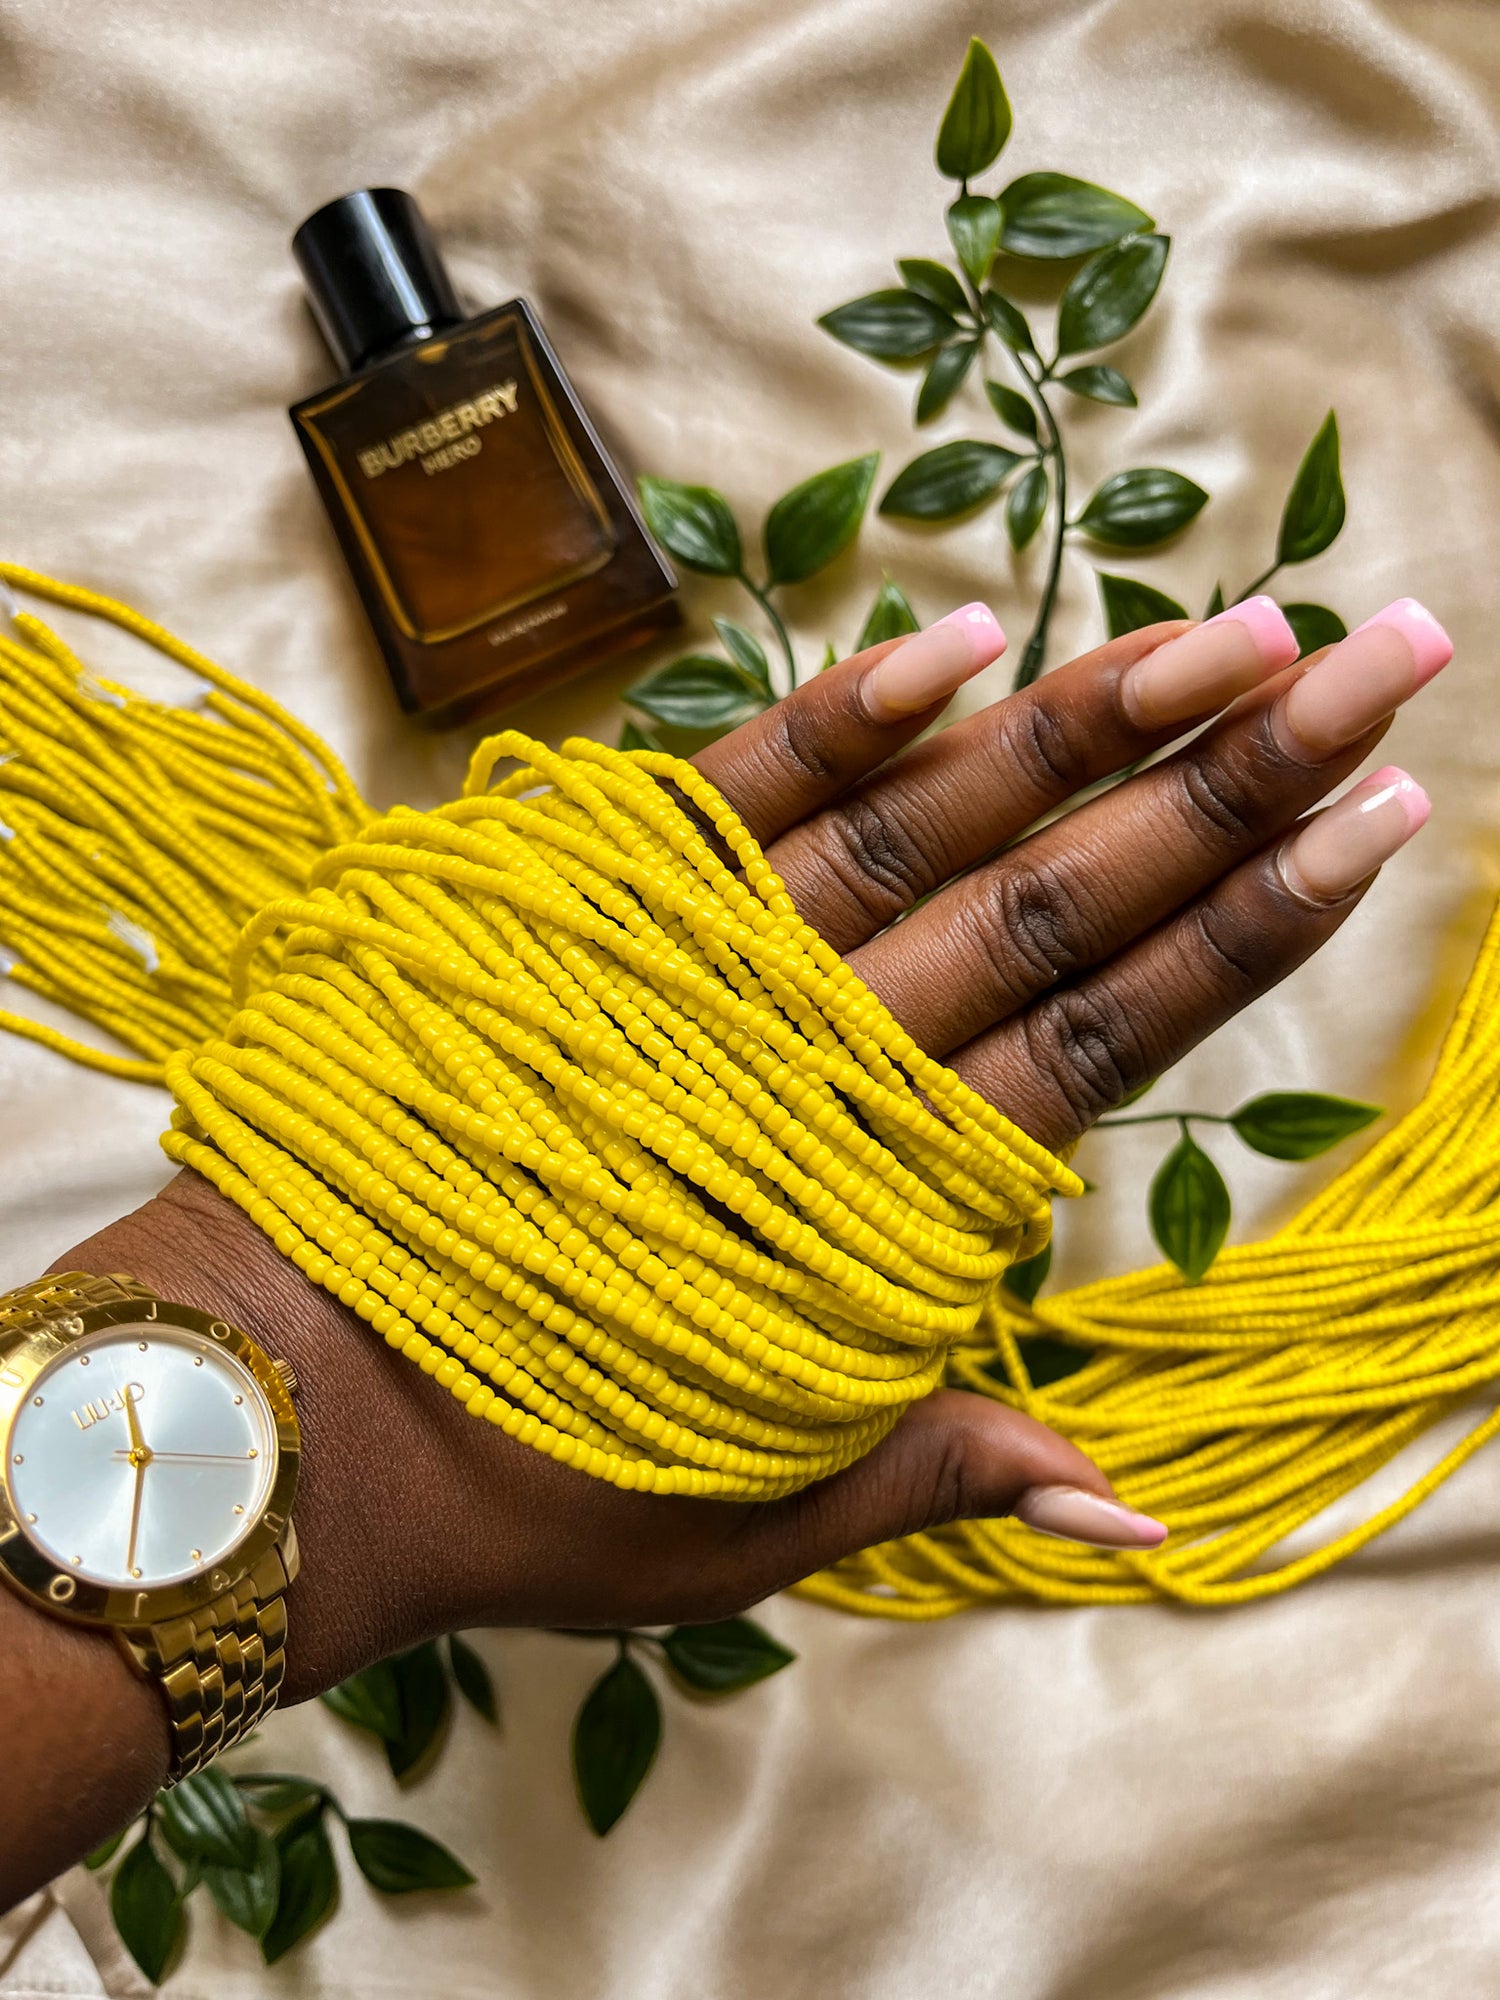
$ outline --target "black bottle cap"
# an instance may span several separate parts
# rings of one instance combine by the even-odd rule
[[[307,285],[315,318],[342,371],[352,372],[396,348],[466,318],[419,207],[408,193],[391,187],[354,191],[327,204],[304,221],[293,237],[292,248]]]

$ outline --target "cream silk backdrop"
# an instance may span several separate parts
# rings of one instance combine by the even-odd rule
[[[890,279],[893,256],[942,250],[931,133],[970,31],[992,41],[1018,111],[1008,172],[1053,166],[1121,187],[1175,236],[1162,302],[1117,356],[1143,390],[1139,413],[1070,408],[1081,482],[1134,462],[1181,467],[1215,495],[1180,547],[1140,570],[1194,603],[1262,567],[1289,472],[1330,401],[1344,424],[1351,523],[1333,553],[1289,581],[1355,619],[1407,591],[1432,604],[1457,638],[1455,666],[1387,740],[1436,796],[1433,822],[1324,956],[1181,1067],[1171,1100],[1224,1110],[1259,1087],[1319,1086],[1403,1107],[1419,1088],[1500,878],[1500,734],[1489,628],[1500,495],[1500,298],[1494,249],[1500,23],[1482,0],[924,0],[583,0],[413,0],[409,6],[12,0],[0,5],[3,555],[128,598],[290,704],[340,748],[371,797],[429,803],[454,791],[469,741],[420,737],[394,711],[282,411],[328,376],[286,247],[313,206],[351,187],[390,180],[421,197],[475,303],[528,292],[628,465],[725,485],[748,517],[807,472],[878,444],[890,471],[910,454],[909,387],[817,334],[814,314]],[[457,1848],[480,1878],[464,1896],[384,1903],[347,1871],[338,1920],[272,1974],[206,1909],[168,1989],[179,1996],[430,1994],[533,2000],[928,2000],[1312,2000],[1500,1991],[1500,1455],[1490,1453],[1364,1558],[1299,1595],[1222,1616],[1162,1609],[975,1614],[931,1630],[861,1623],[787,1600],[763,1614],[802,1660],[769,1685],[713,1709],[669,1697],[665,1746],[638,1804],[604,1844],[584,1830],[567,1778],[569,1720],[605,1649],[536,1634],[481,1636],[508,1710],[502,1742],[464,1715],[435,1777],[397,1805],[376,1754],[316,1708],[277,1720],[254,1762],[326,1772],[353,1810],[401,1811]],[[0,1283],[13,1283],[160,1184],[162,1099],[0,1040]],[[832,581],[791,606],[809,664],[830,632],[846,647],[885,564],[928,616],[983,593],[1019,636],[1036,571],[1014,580],[994,515],[936,537],[875,523]],[[141,1990],[81,1873],[0,1932],[0,1994],[40,1996]],[[1065,1222],[1065,1277],[1149,1262],[1141,1198],[1160,1138],[1134,1132],[1092,1142],[1083,1164],[1108,1187]],[[1273,1226],[1318,1175],[1224,1150],[1243,1232]],[[542,733],[617,725],[618,672],[518,716]],[[1099,636],[1083,560],[1071,566],[1056,657]]]

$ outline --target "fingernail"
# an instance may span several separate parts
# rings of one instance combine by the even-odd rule
[[[1426,791],[1401,768],[1388,765],[1361,781],[1341,799],[1305,823],[1282,848],[1277,862],[1286,887],[1303,901],[1319,906],[1340,901],[1368,878],[1424,825],[1432,808]]]
[[[1304,760],[1319,758],[1357,739],[1432,679],[1452,657],[1452,645],[1442,627],[1420,604],[1408,597],[1386,607],[1332,648],[1326,657],[1300,677],[1273,710],[1272,726],[1286,754]]]
[[[1416,663],[1419,687],[1434,677],[1450,660],[1454,649],[1450,638],[1436,618],[1417,600],[1407,597],[1394,601],[1355,629],[1358,633],[1386,626],[1400,633],[1410,646]]]
[[[1026,1490],[1013,1508],[1013,1515],[1038,1532],[1059,1538],[1107,1548],[1156,1548],[1166,1540],[1169,1532],[1163,1523],[1095,1493],[1066,1485],[1043,1485]]]
[[[879,723],[895,721],[923,711],[947,696],[1002,654],[1008,641],[990,608],[977,600],[958,609],[906,640],[863,674],[859,693],[869,719]]]
[[[1298,642],[1279,606],[1264,594],[1235,605],[1149,653],[1127,672],[1121,685],[1122,699],[1133,722],[1153,728],[1210,713],[1291,663],[1298,656]]]

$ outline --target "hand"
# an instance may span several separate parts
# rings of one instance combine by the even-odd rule
[[[1387,772],[1293,834],[1294,823],[1369,756],[1394,711],[1448,656],[1440,631],[1419,609],[1399,607],[1325,656],[1285,668],[1286,635],[1273,611],[1251,607],[1217,624],[1159,627],[1115,641],[891,762],[994,651],[993,622],[964,617],[841,664],[698,759],[751,825],[803,910],[920,1039],[1043,1141],[1058,1147],[1301,962],[1345,921],[1381,861],[1419,824],[1424,798],[1410,780]],[[374,1658],[442,1629],[486,1623],[623,1626],[723,1617],[860,1547],[959,1516],[1010,1512],[1083,1538],[1145,1542],[1148,1526],[1111,1503],[1106,1480],[1073,1445],[1005,1407],[946,1392],[913,1409],[884,1444],[849,1471],[778,1504],[742,1505],[636,1496],[578,1476],[467,1417],[296,1272],[241,1215],[192,1175],[182,1175],[150,1205],[59,1261],[77,1268],[131,1271],[166,1296],[232,1318],[297,1367],[306,1455],[297,1518],[305,1565],[290,1602],[289,1701],[314,1693]],[[1077,793],[1155,753],[1232,703],[1187,746],[1024,838]]]

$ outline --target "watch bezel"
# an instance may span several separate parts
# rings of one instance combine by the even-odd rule
[[[259,1345],[231,1323],[196,1309],[150,1298],[128,1298],[79,1308],[38,1325],[0,1357],[0,1578],[32,1603],[51,1614],[81,1625],[132,1628],[157,1625],[204,1608],[236,1585],[287,1533],[300,1470],[300,1431],[286,1382]],[[29,1536],[15,1509],[8,1476],[12,1427],[35,1381],[58,1356],[81,1341],[120,1326],[170,1325],[209,1342],[241,1364],[269,1403],[277,1458],[262,1510],[228,1555],[190,1576],[140,1589],[97,1582],[60,1565]]]

